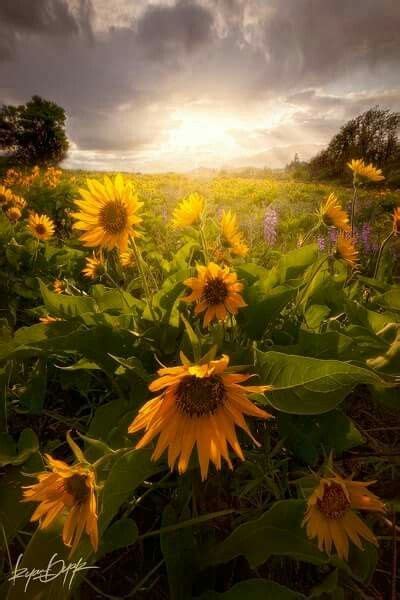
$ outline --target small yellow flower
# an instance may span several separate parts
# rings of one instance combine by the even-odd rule
[[[13,205],[17,207],[22,211],[26,206],[26,201],[22,196],[14,195],[13,200]]]
[[[398,207],[394,209],[393,216],[393,230],[395,234],[400,235],[400,207]]]
[[[347,163],[347,165],[352,171],[354,175],[362,178],[367,179],[373,182],[378,182],[384,180],[385,178],[382,173],[382,170],[375,167],[371,164],[366,165],[362,159],[354,159]]]
[[[129,434],[145,429],[144,435],[135,447],[141,448],[147,445],[154,437],[159,436],[152,458],[157,461],[168,447],[168,463],[172,471],[177,463],[179,473],[186,472],[194,446],[197,445],[202,480],[206,480],[210,461],[220,470],[223,457],[232,470],[233,466],[229,455],[228,444],[240,459],[244,461],[244,456],[237,438],[235,427],[239,427],[246,432],[257,446],[243,415],[249,415],[267,420],[271,415],[255,406],[248,398],[248,394],[266,392],[270,386],[242,386],[252,375],[235,373],[228,370],[229,356],[223,355],[220,359],[198,364],[190,364],[184,356],[182,366],[158,369],[159,378],[149,385],[150,390],[159,394],[144,405],[128,429]]]
[[[12,191],[6,187],[2,185],[0,185],[0,207],[4,207],[8,205],[8,204],[12,204],[14,199],[14,195]]]
[[[137,214],[139,210],[143,205],[139,200],[130,183],[119,174],[112,180],[106,176],[103,184],[95,179],[87,179],[87,189],[80,189],[81,199],[74,201],[80,210],[72,214],[76,221],[74,228],[82,232],[79,238],[85,246],[111,249],[117,248],[121,251],[127,251],[129,236],[141,236],[136,227],[142,222],[142,218]]]
[[[64,320],[58,317],[54,317],[50,315],[45,315],[47,316],[40,317],[39,320],[42,323],[46,325],[50,325],[56,322],[59,322]]]
[[[319,211],[318,209],[317,214],[328,228],[333,226],[344,231],[350,231],[349,219],[347,213],[344,211],[339,203],[335,194],[331,193],[324,204],[320,206]]]
[[[310,539],[317,538],[319,549],[330,554],[333,545],[340,558],[347,560],[349,551],[349,539],[362,551],[361,537],[377,546],[377,539],[371,531],[353,510],[366,510],[380,512],[385,512],[384,504],[371,492],[367,488],[372,482],[365,483],[343,478],[336,474],[331,477],[322,478],[308,500],[306,513],[303,523],[306,527],[307,534]]]
[[[132,267],[135,263],[135,257],[134,253],[130,250],[126,251],[128,252],[121,252],[119,256],[121,265],[126,268]]]
[[[22,214],[20,209],[16,206],[11,206],[6,212],[6,214],[10,221],[14,223],[18,221],[21,217]]]
[[[358,261],[358,252],[352,239],[347,237],[343,234],[339,234],[336,241],[336,245],[335,258],[343,260],[347,263],[353,268],[357,267]]]
[[[54,222],[47,216],[43,214],[41,215],[33,212],[29,215],[28,220],[28,227],[33,236],[40,240],[45,241],[49,240],[54,234],[55,229]]]
[[[184,199],[180,203],[173,213],[173,219],[172,223],[174,228],[182,228],[190,226],[200,221],[205,205],[203,197],[197,193],[191,193]]]
[[[92,257],[86,257],[85,262],[86,260],[86,265],[82,272],[84,276],[91,279],[95,279],[99,277],[104,274],[105,269],[104,260],[102,255],[96,255],[94,251]]]
[[[221,230],[221,235],[223,239],[230,248],[231,252],[239,256],[244,256],[248,253],[249,249],[244,240],[243,236],[238,227],[237,222],[237,216],[230,211],[223,211],[220,224]]]
[[[62,294],[65,290],[65,284],[62,280],[58,279],[55,279],[52,285],[54,292],[58,294]]]
[[[49,455],[45,455],[49,470],[37,474],[38,483],[24,487],[23,502],[39,502],[38,506],[31,517],[31,521],[39,521],[39,528],[46,529],[60,514],[67,513],[63,528],[62,538],[65,545],[71,548],[70,556],[72,556],[78,545],[84,531],[89,536],[92,547],[96,552],[98,547],[98,529],[97,502],[95,488],[95,475],[93,470],[89,465],[79,464],[69,466],[63,461],[54,459]]]
[[[247,306],[240,293],[243,289],[243,284],[238,281],[236,273],[231,271],[228,267],[221,267],[211,261],[207,266],[197,266],[198,277],[191,277],[184,281],[184,284],[192,289],[192,291],[189,296],[182,298],[183,302],[196,302],[195,311],[195,315],[205,312],[203,321],[203,325],[206,327],[214,320],[224,321],[229,313],[234,315],[238,313],[239,308]]]

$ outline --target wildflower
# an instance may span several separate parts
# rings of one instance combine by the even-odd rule
[[[4,207],[13,202],[14,196],[14,195],[11,190],[6,187],[2,185],[0,185],[0,207]]]
[[[343,559],[347,560],[349,551],[349,538],[359,549],[363,549],[360,537],[376,545],[378,544],[376,538],[372,532],[353,510],[367,510],[381,512],[385,510],[382,502],[371,492],[367,488],[372,482],[365,483],[343,478],[336,474],[332,476],[320,479],[318,484],[308,500],[306,513],[303,523],[306,527],[308,537],[312,539],[317,537],[319,549],[330,554],[333,545],[336,549],[338,556]]]
[[[13,198],[12,202],[14,206],[18,207],[21,211],[26,207],[26,201],[23,197],[18,195],[14,195]]]
[[[270,207],[265,211],[264,221],[263,226],[264,224],[264,239],[269,246],[273,246],[277,240],[277,234],[278,214],[276,210]]]
[[[46,529],[62,513],[67,513],[63,528],[62,538],[65,545],[71,548],[70,557],[78,546],[84,530],[89,537],[92,546],[95,552],[98,546],[97,502],[95,488],[95,474],[90,465],[80,463],[70,466],[64,462],[53,458],[47,454],[46,459],[49,470],[37,474],[38,483],[24,487],[23,502],[33,501],[40,503],[31,517],[31,521],[39,521],[39,528]]]
[[[39,321],[42,323],[46,325],[50,325],[56,322],[59,322],[64,320],[58,317],[54,317],[50,315],[46,315],[41,317],[40,316]]]
[[[80,189],[81,199],[75,201],[79,211],[71,214],[76,220],[74,228],[82,232],[80,239],[85,246],[92,247],[98,247],[110,249],[117,248],[121,251],[127,251],[129,236],[141,236],[135,227],[141,223],[142,218],[137,214],[143,203],[139,201],[130,184],[119,174],[112,180],[105,176],[103,184],[95,179],[87,179],[87,189]]]
[[[354,177],[358,176],[365,179],[369,180],[373,182],[378,182],[384,180],[385,178],[382,173],[382,170],[375,167],[371,164],[366,165],[362,159],[354,159],[347,163],[347,166],[352,170]]]
[[[192,289],[191,295],[181,298],[186,302],[196,302],[195,311],[196,316],[205,311],[203,324],[206,328],[214,319],[223,321],[227,317],[228,313],[237,314],[239,308],[247,306],[240,293],[243,288],[243,284],[238,281],[236,273],[230,271],[228,267],[221,267],[211,261],[207,266],[197,266],[197,277],[191,277],[184,281],[184,284]]]
[[[353,268],[357,267],[358,259],[358,252],[356,248],[352,239],[347,237],[343,234],[339,234],[336,241],[336,245],[335,258],[343,260],[347,263]]]
[[[239,256],[245,256],[248,252],[249,248],[245,242],[242,234],[239,230],[237,223],[237,216],[230,211],[223,211],[221,217],[221,235],[230,248],[231,252]]]
[[[369,223],[364,223],[362,226],[360,234],[360,239],[365,253],[369,253],[372,249],[371,237],[372,233],[371,227]]]
[[[104,260],[102,255],[96,255],[94,251],[92,257],[86,257],[85,262],[86,260],[86,265],[82,272],[84,276],[91,279],[95,279],[99,277],[104,274],[105,270]]]
[[[119,257],[121,265],[126,268],[132,267],[135,263],[135,257],[134,253],[130,250],[126,251],[128,252],[121,252]]]
[[[182,356],[182,366],[162,368],[158,371],[159,378],[149,385],[150,391],[160,393],[143,406],[129,428],[129,433],[134,433],[145,428],[145,433],[135,448],[145,447],[155,436],[159,435],[152,459],[157,460],[168,447],[168,463],[172,471],[177,462],[178,471],[182,473],[186,471],[195,443],[197,447],[202,479],[206,480],[210,461],[220,470],[222,457],[233,468],[228,449],[228,443],[239,458],[244,461],[243,453],[236,436],[235,426],[241,427],[258,446],[244,419],[244,415],[250,415],[263,419],[272,417],[266,412],[256,407],[246,396],[252,393],[262,393],[270,389],[268,386],[243,386],[242,383],[248,380],[252,375],[228,372],[229,357],[224,355],[219,359],[197,364],[190,364],[186,357]]]
[[[40,240],[45,241],[49,240],[54,234],[55,228],[54,223],[51,218],[45,215],[40,215],[37,213],[31,213],[28,218],[28,227],[33,236]]]
[[[400,207],[398,207],[394,209],[393,216],[393,230],[395,234],[400,235]]]
[[[325,204],[321,205],[317,213],[327,227],[331,227],[333,226],[344,231],[350,231],[349,219],[347,214],[342,208],[339,203],[335,194],[331,193],[326,200]]]
[[[317,244],[320,251],[324,251],[326,247],[326,241],[324,237],[320,236],[317,239]]]
[[[18,221],[21,217],[22,214],[20,209],[16,206],[11,206],[6,212],[6,214],[10,221],[14,223]]]
[[[54,292],[58,294],[62,294],[65,290],[65,285],[63,281],[59,279],[55,279],[52,285]]]
[[[173,213],[173,219],[172,223],[174,228],[182,228],[190,226],[200,221],[205,205],[203,197],[197,193],[190,194],[184,199],[180,203]]]

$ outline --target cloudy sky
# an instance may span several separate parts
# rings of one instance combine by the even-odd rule
[[[66,167],[136,171],[188,170],[199,167],[284,165],[297,151],[301,158],[308,158],[322,147],[345,121],[373,105],[400,110],[400,0],[200,0],[0,0],[0,103],[25,103],[34,93],[55,101],[66,109],[71,147]]]

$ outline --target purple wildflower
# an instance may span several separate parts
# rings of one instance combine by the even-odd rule
[[[335,244],[337,239],[338,233],[338,232],[336,228],[330,228],[329,231],[329,241],[334,244],[334,242]]]
[[[372,249],[372,245],[371,234],[372,232],[371,227],[369,223],[364,223],[362,226],[360,234],[361,244],[362,242],[363,248],[365,253],[369,253]]]
[[[326,246],[326,240],[324,237],[320,236],[317,239],[317,241],[318,247],[320,251],[324,251]]]
[[[274,208],[270,207],[266,210],[264,217],[263,227],[264,231],[264,239],[266,243],[270,246],[272,246],[276,243],[277,239],[278,212]]]

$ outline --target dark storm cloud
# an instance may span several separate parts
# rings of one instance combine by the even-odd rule
[[[70,10],[69,6],[65,0],[2,0],[0,4],[0,22],[5,26],[13,28],[20,31],[41,32],[45,32],[54,35],[76,33],[78,30],[78,25]]]

